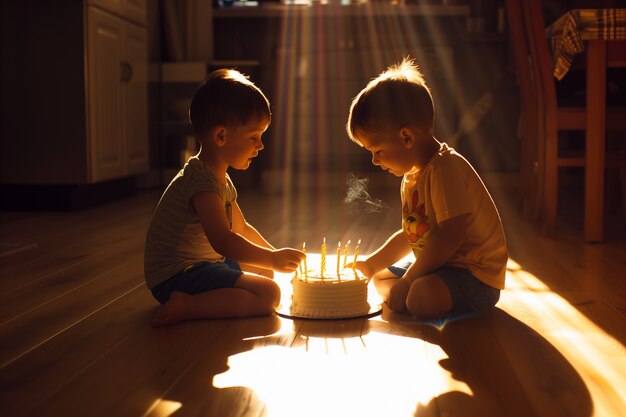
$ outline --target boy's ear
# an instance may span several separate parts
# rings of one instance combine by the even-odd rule
[[[410,148],[415,142],[415,134],[412,129],[406,128],[401,128],[400,133],[401,140],[402,140],[405,147]]]
[[[223,146],[225,142],[225,136],[227,131],[225,127],[223,126],[218,126],[213,129],[212,136],[212,141],[219,147]]]

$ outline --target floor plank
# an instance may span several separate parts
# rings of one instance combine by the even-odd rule
[[[13,259],[9,262],[3,262],[0,271],[0,294],[5,294],[35,281],[44,279],[58,272],[63,272],[80,263],[87,263],[107,252],[124,249],[124,242],[140,244],[139,250],[136,246],[128,246],[129,253],[135,253],[142,248],[145,237],[145,231],[150,218],[148,214],[154,197],[151,192],[142,200],[128,200],[129,209],[119,208],[119,203],[108,207],[109,214],[101,209],[72,215],[55,213],[54,219],[48,221],[54,225],[50,228],[41,228],[38,224],[23,227],[24,230],[36,229],[36,236],[31,236],[37,244],[36,248]],[[31,238],[17,237],[23,241],[27,241]]]
[[[118,244],[124,241],[117,240],[118,245],[109,245],[112,247],[104,247],[96,254],[88,254],[78,262],[69,265],[65,265],[53,273],[44,273],[39,278],[31,280],[12,290],[0,295],[0,326],[7,322],[16,318],[70,293],[78,288],[100,279],[107,280],[111,270],[119,271],[123,274],[131,268],[139,266],[141,270],[139,274],[142,280],[143,258],[139,256],[120,262],[121,255],[129,249],[136,253],[142,250],[143,245],[130,246]]]
[[[140,262],[140,256],[104,273],[98,271],[96,277],[50,301],[9,321],[4,322],[0,327],[0,367],[4,367],[65,331],[128,292],[145,286],[143,278],[143,266]]]
[[[149,293],[139,286],[85,319],[80,321],[25,355],[1,368],[2,376],[0,388],[3,395],[13,400],[5,402],[8,415],[17,416],[33,415],[33,409],[41,404],[54,402],[57,392],[67,385],[80,384],[82,373],[128,338],[147,328],[151,314],[156,304]],[[120,375],[124,375],[124,371],[119,369]]]

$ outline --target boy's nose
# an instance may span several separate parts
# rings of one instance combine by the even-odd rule
[[[264,145],[262,141],[259,141],[257,147],[257,148],[259,151],[263,149],[264,149]]]
[[[372,164],[376,166],[380,166],[380,164],[378,159],[375,154],[374,156],[373,154],[372,159]]]

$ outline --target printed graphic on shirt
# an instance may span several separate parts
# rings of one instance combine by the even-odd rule
[[[417,188],[409,191],[411,199],[405,198],[403,209],[403,229],[407,235],[411,247],[416,255],[420,253],[422,249],[426,244],[430,233],[430,225],[427,223],[428,217],[425,212],[425,206],[423,202],[419,203],[419,196]]]

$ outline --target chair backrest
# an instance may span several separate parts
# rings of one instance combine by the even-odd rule
[[[517,75],[520,87],[520,95],[522,107],[522,114],[524,124],[529,115],[525,114],[536,105],[536,89],[534,75],[531,67],[529,39],[525,26],[524,16],[522,10],[521,0],[506,0],[509,26],[509,33],[511,40]]]
[[[538,81],[538,94],[544,108],[546,116],[554,121],[556,117],[557,100],[555,79],[553,73],[553,61],[549,49],[542,9],[541,0],[526,0],[520,2],[525,21],[526,29],[528,33],[530,45],[529,49],[534,71]],[[556,122],[554,122],[556,128]]]
[[[545,138],[543,110],[545,106],[540,95],[542,89],[536,57],[531,53],[537,49],[533,44],[534,40],[526,6],[527,0],[506,0],[509,31],[519,84],[521,107],[521,181],[522,211],[525,218],[532,219],[537,218],[539,205],[537,199],[540,194],[536,191],[541,188],[543,179],[538,168],[543,161],[543,145]]]

